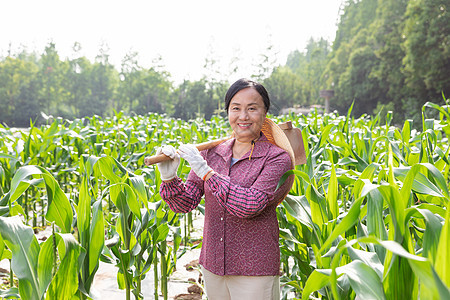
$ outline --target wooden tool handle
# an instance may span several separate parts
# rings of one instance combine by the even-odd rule
[[[144,162],[146,166],[148,166],[161,162],[169,160],[171,160],[171,158],[161,153],[161,154],[156,155],[144,158]],[[200,151],[212,148],[229,139],[229,137],[212,141],[206,142],[199,144],[196,145],[196,148]]]

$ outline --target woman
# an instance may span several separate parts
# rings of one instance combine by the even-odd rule
[[[262,131],[270,105],[268,93],[262,85],[247,79],[241,79],[230,86],[225,97],[225,107],[233,133],[232,138],[211,149],[200,152],[192,145],[181,145],[178,150],[171,146],[165,146],[157,151],[173,158],[173,160],[157,164],[163,181],[160,191],[162,197],[174,212],[185,213],[196,208],[204,194],[205,198],[205,216],[202,248],[199,261],[202,269],[208,299],[279,299],[279,277],[280,263],[278,222],[276,215],[276,207],[290,189],[292,182],[291,177],[277,190],[277,185],[282,175],[293,167],[290,153],[271,143]],[[185,183],[176,175],[181,155],[190,165],[191,170]]]

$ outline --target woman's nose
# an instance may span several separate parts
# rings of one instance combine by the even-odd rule
[[[245,120],[247,120],[249,118],[248,113],[246,110],[242,110],[240,114],[240,119]]]

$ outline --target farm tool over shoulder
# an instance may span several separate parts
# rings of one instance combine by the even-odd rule
[[[303,141],[301,130],[292,126],[292,122],[290,121],[285,122],[278,125],[271,120],[267,118],[266,119],[263,126],[262,131],[271,142],[284,149],[290,154],[294,165],[306,164],[306,156]],[[196,146],[199,151],[210,149],[233,137],[232,136],[221,139],[219,139],[198,144]],[[164,161],[172,159],[164,154],[160,154],[144,158],[145,165],[149,166]],[[282,135],[286,137],[288,142],[282,143],[279,142],[276,137]]]

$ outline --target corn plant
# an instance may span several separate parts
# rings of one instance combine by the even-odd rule
[[[81,248],[71,234],[63,234],[54,232],[44,243],[39,244],[31,227],[24,225],[19,217],[0,217],[0,230],[2,238],[12,253],[12,268],[14,272],[19,279],[19,286],[18,290],[21,298],[26,299],[44,299],[72,299],[78,289],[78,281],[77,277],[78,263],[78,257],[80,256]],[[57,267],[55,262],[58,258],[60,262]]]
[[[105,236],[104,235],[104,219],[102,205],[102,198],[98,199],[97,189],[94,188],[91,183],[91,177],[94,172],[94,166],[96,159],[91,157],[88,159],[80,161],[80,168],[83,175],[79,189],[78,201],[74,205],[77,212],[76,221],[78,240],[81,246],[85,251],[80,259],[79,286],[80,291],[79,294],[80,299],[84,299],[91,294],[91,286],[99,266],[99,261],[104,245]]]
[[[448,139],[443,136],[441,130],[446,125],[441,121],[435,129],[435,122],[425,121],[425,131],[414,136],[410,128],[410,121],[406,121],[401,132],[397,128],[389,126],[390,114],[386,118],[386,126],[378,126],[377,119],[356,120],[350,119],[348,114],[346,118],[331,116],[323,116],[321,122],[305,120],[306,137],[309,141],[307,164],[287,174],[293,174],[297,177],[291,194],[278,211],[281,229],[282,257],[284,273],[284,298],[292,291],[303,299],[308,299],[312,294],[329,299],[352,299],[356,297],[375,299],[421,298],[432,299],[449,298],[449,264],[446,253],[448,249],[448,207],[449,203],[448,180],[448,156],[449,150]],[[426,107],[435,107],[428,103]]]
[[[7,217],[0,217],[0,233],[5,244],[11,252],[11,269],[20,281],[18,291],[21,298],[28,299],[51,299],[71,299],[78,289],[78,258],[82,250],[80,246],[70,233],[73,219],[72,211],[69,201],[53,177],[43,167],[33,166],[26,166],[18,169],[11,182],[11,190],[2,198],[1,203],[7,201]],[[53,230],[53,234],[43,243],[39,245],[32,228],[23,224],[17,213],[24,214],[23,210],[14,204],[23,192],[29,188],[34,177],[40,177],[40,186],[45,187],[49,202],[45,217],[47,221],[52,222],[59,227],[62,233]],[[60,262],[56,263],[58,257]]]

